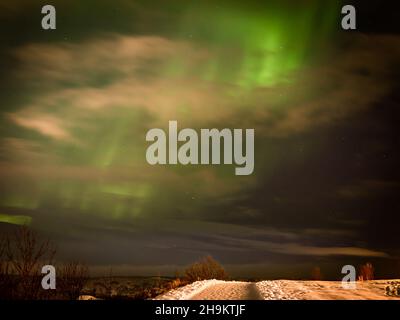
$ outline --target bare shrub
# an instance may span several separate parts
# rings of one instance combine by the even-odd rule
[[[374,278],[374,269],[371,263],[366,263],[359,268],[359,273],[358,280],[360,281],[364,281],[373,280]]]
[[[0,241],[0,299],[77,299],[79,296],[88,278],[88,270],[87,266],[77,262],[68,263],[57,268],[56,290],[44,290],[41,285],[42,276],[41,272],[43,265],[53,265],[53,259],[56,251],[51,243],[47,240],[43,240],[39,239],[38,235],[26,226],[22,226],[16,230],[14,234],[6,237]]]
[[[224,268],[215,260],[210,256],[206,256],[206,257],[188,267],[185,271],[185,278],[190,282],[201,280],[212,279],[217,279],[224,280],[228,278],[228,276]]]
[[[70,300],[74,300],[78,299],[81,293],[84,286],[88,279],[88,267],[82,263],[76,262],[71,262],[61,266],[59,269],[57,280],[57,290],[61,295],[62,297]]]
[[[189,282],[187,279],[177,278],[170,281],[166,284],[167,291],[181,287],[186,285],[190,283]]]
[[[107,275],[104,277],[103,277],[101,281],[97,283],[101,289],[101,293],[100,293],[103,298],[109,298],[114,295],[115,291],[113,289],[116,282],[112,274],[112,268],[110,268]]]
[[[13,274],[17,280],[16,286],[13,291],[13,298],[22,299],[38,299],[43,290],[41,290],[41,269],[43,265],[52,264],[53,258],[55,254],[55,250],[48,240],[39,240],[38,236],[31,230],[27,227],[23,226],[16,231],[13,237],[6,239],[6,246],[5,251],[9,266],[9,270],[8,272]]]
[[[16,280],[13,276],[10,271],[10,263],[7,257],[6,253],[7,245],[7,241],[5,237],[0,239],[0,300],[9,299],[13,297],[14,293],[14,289]]]
[[[4,275],[8,274],[9,268],[9,264],[6,257],[6,239],[4,238],[0,238],[0,275]]]

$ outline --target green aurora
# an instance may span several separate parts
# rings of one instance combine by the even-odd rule
[[[174,22],[176,31],[169,35],[172,40],[183,41],[200,50],[206,48],[210,54],[195,65],[186,52],[178,52],[176,57],[162,57],[154,63],[162,65],[155,70],[144,63],[143,72],[153,72],[150,79],[173,79],[183,80],[194,77],[202,86],[217,84],[225,84],[220,95],[229,97],[233,95],[235,99],[245,99],[257,88],[270,88],[283,83],[293,83],[295,72],[306,65],[310,55],[321,42],[331,39],[336,27],[335,22],[338,15],[338,2],[322,6],[318,0],[297,8],[279,5],[282,1],[272,1],[262,9],[226,3],[220,6],[190,5],[180,9],[180,15]],[[90,119],[83,119],[91,124],[90,128],[78,126],[71,128],[71,136],[79,138],[79,143],[72,143],[68,140],[52,140],[28,129],[18,134],[38,144],[50,154],[56,155],[57,159],[47,165],[64,166],[80,166],[92,168],[105,175],[114,168],[123,167],[129,169],[137,164],[144,165],[145,143],[142,128],[143,117],[147,117],[138,109],[130,110],[126,109],[121,112],[112,112],[106,116],[93,114]],[[95,210],[97,214],[117,219],[123,216],[136,216],[142,212],[141,208],[158,196],[159,190],[166,187],[156,180],[151,183],[144,181],[112,181],[108,178],[99,177],[98,181],[85,181],[66,177],[55,179],[40,177],[35,182],[36,193],[8,190],[2,197],[2,205],[31,209],[37,209],[49,199],[66,208],[88,211]],[[113,85],[118,79],[118,75],[113,75],[113,70],[104,69],[85,76],[89,79],[72,83],[59,78],[59,90],[72,87],[92,87],[98,89]],[[57,114],[58,109],[64,117],[75,119],[74,109],[63,111],[70,107],[61,100],[50,104],[51,109],[50,114]],[[278,98],[276,103],[264,107],[280,114],[283,103]],[[176,111],[191,116],[192,105],[176,106]],[[211,168],[225,179],[235,179],[224,174],[227,169]],[[187,176],[187,171],[199,169],[167,168]],[[38,96],[49,89],[45,85],[33,96]],[[251,112],[248,107],[240,105],[236,108]],[[216,116],[216,125],[224,125]],[[131,135],[131,131],[138,131],[136,137]],[[91,81],[99,81],[104,83],[96,84]],[[41,166],[40,162],[30,164]],[[44,83],[50,88],[51,83]],[[51,69],[58,65],[50,65]]]

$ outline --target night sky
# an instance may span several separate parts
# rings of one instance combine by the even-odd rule
[[[309,276],[313,267],[319,266],[328,278],[340,278],[342,265],[374,262],[378,277],[400,277],[400,170],[399,134],[400,112],[400,27],[397,8],[388,1],[345,1],[357,5],[358,31],[345,31],[340,28],[342,1],[289,1],[134,1],[122,0],[48,1],[19,0],[0,3],[0,233],[25,223],[57,243],[60,260],[83,260],[91,266],[94,273],[112,267],[115,273],[130,275],[171,274],[208,253],[222,263],[232,275],[245,277],[292,278]],[[168,129],[168,120],[178,120],[178,128],[255,128],[255,170],[251,176],[235,176],[234,165],[149,165],[146,161],[146,132],[152,128]],[[41,6],[52,3],[57,9],[57,29],[44,31],[41,27]]]

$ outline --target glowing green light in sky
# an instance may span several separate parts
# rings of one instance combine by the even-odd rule
[[[4,222],[17,225],[28,225],[31,223],[32,219],[32,218],[28,216],[18,215],[14,215],[0,214],[0,222]]]
[[[288,75],[304,65],[307,61],[308,50],[312,48],[317,51],[317,46],[324,37],[329,37],[335,29],[335,22],[339,13],[338,4],[332,1],[324,4],[323,11],[320,3],[311,0],[307,6],[300,6],[296,9],[286,8],[282,2],[268,1],[261,10],[236,7],[196,7],[189,11],[183,20],[181,28],[181,35],[186,38],[206,44],[219,53],[218,58],[210,60],[202,71],[204,79],[233,83],[250,88],[257,86],[270,86],[280,82],[288,82]],[[178,73],[181,66],[173,70]],[[174,67],[178,66],[177,62],[173,62]]]
[[[22,145],[33,149],[26,153],[32,155],[47,153],[43,164],[40,157],[29,161],[29,171],[35,181],[30,192],[21,192],[17,185],[4,192],[0,204],[9,207],[40,210],[46,207],[47,201],[64,209],[75,209],[117,219],[125,215],[137,216],[156,206],[158,199],[164,199],[173,212],[178,201],[165,195],[167,191],[173,194],[186,192],[187,184],[164,182],[161,176],[153,176],[153,168],[147,168],[145,162],[145,130],[164,112],[172,117],[194,118],[205,113],[201,107],[192,108],[192,101],[206,104],[210,101],[227,101],[221,108],[236,108],[238,120],[242,115],[242,105],[234,106],[231,101],[244,96],[259,88],[279,86],[293,81],[292,74],[300,71],[310,63],[322,44],[332,40],[340,12],[338,1],[306,1],[292,2],[269,0],[259,8],[251,5],[228,2],[220,5],[204,1],[194,5],[188,3],[174,13],[170,20],[169,33],[165,35],[165,22],[155,24],[149,38],[164,39],[160,43],[170,43],[174,53],[165,55],[163,49],[156,46],[147,49],[140,32],[121,32],[120,36],[129,37],[133,47],[126,46],[123,51],[127,61],[111,60],[102,64],[90,66],[90,72],[80,73],[73,68],[56,73],[61,62],[49,66],[56,70],[50,70],[48,75],[56,74],[61,78],[66,78],[47,88],[48,82],[38,88],[29,99],[35,101],[50,92],[43,105],[39,102],[33,106],[19,106],[22,111],[29,110],[27,118],[38,116],[40,125],[45,124],[47,131],[60,122],[62,130],[66,130],[74,137],[73,141],[50,138],[41,132],[32,135],[31,128],[22,128],[18,135],[30,142]],[[74,44],[85,48],[105,36],[102,29],[89,38],[68,46],[53,44],[67,56],[75,57]],[[276,115],[284,109],[296,107],[285,102],[286,96],[270,96],[268,102],[268,111]],[[29,217],[1,215],[0,220],[15,223],[31,222]],[[84,104],[91,99],[104,99],[106,106],[96,109],[86,109]],[[129,177],[130,171],[141,170],[152,179]],[[203,180],[197,184],[205,190],[213,189],[213,181]],[[182,196],[182,207],[193,207],[191,197]],[[180,168],[168,168],[170,174],[175,174],[174,179],[183,174]],[[90,94],[82,104],[74,105],[75,98],[86,94]],[[75,56],[90,61],[93,57],[83,51]],[[153,60],[146,61],[148,55],[157,50],[161,53]],[[48,113],[59,120],[54,124],[47,125]],[[109,99],[103,96],[103,89],[117,93]],[[210,116],[217,125],[224,115],[223,111],[219,120],[219,113]],[[170,79],[180,77],[184,80],[182,88]],[[135,58],[135,50],[144,50],[144,57]],[[125,83],[132,83],[132,92],[125,92]],[[196,90],[204,87],[216,88],[214,92]],[[70,97],[71,81],[77,93]],[[136,103],[120,98],[125,94]],[[137,81],[143,92],[134,88]],[[170,208],[160,205],[160,210],[165,211]],[[62,102],[53,101],[59,94]],[[103,62],[103,55],[96,58]],[[220,175],[225,168],[218,168]],[[15,131],[9,136],[15,138]],[[77,77],[70,78],[75,72]],[[119,105],[121,99],[125,104]]]

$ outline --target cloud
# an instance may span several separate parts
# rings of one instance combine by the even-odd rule
[[[229,224],[190,220],[160,219],[156,221],[149,219],[139,219],[111,224],[100,218],[87,224],[83,223],[84,217],[80,218],[79,224],[77,219],[49,218],[43,225],[44,217],[38,217],[36,226],[48,230],[57,230],[59,225],[68,226],[69,233],[64,232],[61,239],[57,241],[60,245],[60,251],[67,256],[78,256],[92,265],[109,264],[111,260],[115,265],[134,265],[138,266],[145,265],[171,265],[182,266],[196,261],[199,257],[210,254],[226,265],[233,264],[239,265],[251,263],[269,264],[274,261],[283,261],[293,256],[309,261],[315,257],[356,257],[389,258],[387,254],[382,251],[355,246],[349,241],[348,245],[336,246],[325,246],[320,243],[327,239],[322,235],[313,237],[311,241],[302,235],[302,230],[292,232],[275,228],[261,227],[249,227]],[[328,237],[332,243],[339,240],[343,243],[343,237],[336,238]],[[48,229],[46,224],[52,225],[53,229]],[[99,240],[98,234],[102,235]]]
[[[333,246],[304,245],[300,243],[305,240],[298,236],[297,237],[297,242],[276,242],[265,240],[243,239],[235,237],[229,238],[220,238],[221,244],[216,244],[214,249],[218,248],[222,250],[246,251],[252,251],[250,250],[269,252],[286,255],[311,256],[351,256],[374,257],[389,257],[385,252],[372,250],[364,248],[349,246],[343,246],[339,247]],[[321,239],[314,238],[314,243]]]
[[[185,222],[173,222],[173,229],[170,222],[164,223],[163,231],[169,231],[180,236],[185,236],[185,232],[175,230],[191,230],[186,234],[191,240],[191,244],[186,243],[185,246],[193,248],[201,248],[205,251],[209,250],[236,251],[248,252],[253,250],[276,253],[285,255],[320,256],[350,256],[373,257],[389,257],[385,252],[358,247],[350,245],[353,241],[354,234],[347,230],[328,229],[322,230],[315,230],[310,234],[310,229],[300,229],[293,231],[282,229],[265,227],[261,228],[218,223],[202,222],[193,223],[190,228],[176,228]],[[327,246],[317,245],[329,239],[331,243],[338,241],[338,239],[345,240],[350,244],[347,246]]]
[[[249,88],[238,85],[235,80],[222,82],[215,78],[207,78],[203,71],[219,61],[221,52],[208,45],[157,36],[127,36],[110,34],[76,43],[27,44],[14,51],[19,64],[14,76],[31,89],[29,98],[7,117],[10,122],[24,129],[35,131],[52,141],[39,140],[27,133],[23,136],[28,153],[33,151],[29,143],[35,143],[35,152],[41,152],[41,157],[32,160],[30,169],[19,164],[22,158],[15,153],[9,139],[2,147],[2,153],[15,162],[9,167],[16,172],[27,172],[31,176],[67,179],[81,181],[106,176],[106,181],[127,180],[121,176],[133,178],[140,176],[139,181],[171,181],[177,190],[186,190],[188,178],[199,182],[196,194],[201,197],[232,201],[239,198],[240,191],[250,188],[257,182],[257,178],[249,177],[240,183],[227,183],[227,178],[218,167],[197,168],[190,171],[148,167],[145,162],[145,133],[152,127],[166,127],[169,119],[178,120],[179,127],[213,127],[256,128],[256,142],[266,137],[278,139],[332,124],[370,106],[390,91],[394,67],[399,59],[399,37],[378,35],[366,36],[355,34],[349,36],[349,43],[330,56],[322,57],[320,62],[302,68],[287,76],[291,83]],[[256,153],[256,167],[258,166],[257,157],[269,150],[259,149]],[[242,213],[256,215],[260,213],[249,208]],[[40,159],[48,159],[44,165]],[[20,155],[22,146],[18,145]]]
[[[0,140],[0,153],[3,157],[3,161],[18,162],[16,163],[23,164],[32,165],[32,163],[40,163],[44,164],[54,162],[56,157],[48,153],[48,151],[44,149],[42,143],[29,139],[10,137],[8,138],[4,138]]]
[[[259,123],[259,131],[264,132],[269,135],[279,137],[297,134],[313,129],[331,125],[372,106],[395,88],[393,79],[396,75],[398,66],[400,62],[400,37],[396,36],[355,34],[346,39],[350,42],[330,56],[325,58],[322,63],[305,68],[295,74],[292,84],[275,88],[262,89],[254,97],[250,97],[249,104],[256,106],[254,114],[250,113],[245,119],[246,126],[253,122]],[[270,111],[279,107],[277,114]],[[262,121],[266,121],[270,125],[265,125]]]
[[[303,246],[296,244],[286,244],[272,250],[277,250],[276,252],[284,253],[294,255],[300,255],[323,256],[329,256],[333,255],[350,256],[373,257],[389,257],[386,253],[380,251],[376,251],[363,248],[355,247],[327,247],[307,246]]]
[[[76,135],[76,130],[88,132],[91,137],[100,133],[90,131],[100,122],[112,121],[123,113],[131,115],[131,118],[146,117],[145,127],[166,126],[168,120],[177,119],[181,125],[192,126],[219,121],[235,116],[230,104],[231,99],[227,99],[223,86],[208,84],[189,71],[209,58],[210,52],[205,48],[200,49],[188,43],[154,36],[142,37],[111,35],[102,38],[75,44],[30,44],[18,49],[15,54],[21,65],[15,75],[20,82],[32,87],[32,91],[39,94],[32,94],[28,104],[20,106],[18,111],[10,113],[8,119],[19,126],[33,130],[51,138],[70,143],[85,143],[84,135]],[[178,75],[170,75],[176,71]]]
[[[252,204],[246,198],[258,182],[269,183],[265,177],[256,175],[243,179],[225,173],[226,167],[151,167],[145,163],[145,133],[152,127],[166,127],[169,120],[177,120],[180,127],[208,128],[213,127],[256,128],[256,142],[266,138],[279,140],[336,123],[371,107],[392,89],[391,79],[399,59],[399,38],[394,36],[364,36],[356,34],[349,36],[351,41],[333,55],[322,57],[320,61],[287,75],[289,81],[271,86],[243,87],[235,79],[223,81],[209,76],[206,71],[218,63],[221,52],[205,44],[153,36],[124,36],[110,34],[105,36],[75,43],[28,44],[14,51],[19,63],[14,76],[28,88],[27,97],[6,119],[21,129],[2,140],[2,154],[7,160],[0,163],[0,176],[10,182],[3,186],[5,202],[21,190],[21,181],[29,180],[35,182],[24,186],[25,196],[39,192],[40,208],[52,207],[56,202],[60,212],[57,218],[84,215],[91,221],[105,219],[109,225],[145,217],[157,220],[158,226],[148,230],[149,235],[138,239],[134,249],[139,252],[145,247],[157,254],[179,253],[188,259],[209,251],[221,254],[246,255],[249,250],[271,254],[313,256],[354,256],[385,257],[387,253],[358,245],[347,230],[332,230],[325,235],[333,244],[327,247],[323,233],[265,228],[266,222],[288,218],[286,225],[294,224],[290,220],[298,202],[307,203],[301,196],[306,190],[296,190],[296,202],[283,209],[280,203],[270,205],[264,190]],[[234,221],[240,215],[243,223],[258,221],[264,230],[228,225],[202,225],[196,221],[181,226],[176,222],[170,226],[161,219],[171,218]],[[268,167],[270,158],[258,165],[257,157],[272,152],[267,148],[256,150],[256,165]],[[102,248],[95,238],[91,250]],[[127,236],[125,251],[133,240]],[[96,235],[105,232],[100,223]],[[56,232],[64,232],[64,226],[59,226]],[[38,133],[46,139],[36,137],[32,132]],[[346,235],[347,242],[337,241]],[[290,193],[295,184],[284,192]],[[274,220],[272,214],[282,215]],[[326,218],[317,217],[317,223]],[[114,246],[119,238],[115,235]]]
[[[48,115],[44,115],[36,114],[32,115],[26,114],[24,116],[24,111],[19,113],[14,113],[9,115],[9,117],[13,122],[22,127],[29,129],[34,130],[45,136],[58,140],[62,140],[66,141],[71,139],[71,137],[67,130],[63,128],[63,124],[61,120],[56,117]]]
[[[221,53],[212,48],[193,43],[154,36],[123,36],[111,35],[76,44],[32,44],[21,47],[15,53],[21,64],[16,75],[20,81],[26,82],[36,79],[38,85],[46,87],[34,100],[33,104],[22,106],[20,113],[11,114],[11,119],[17,124],[37,131],[52,138],[68,140],[74,134],[67,129],[68,121],[78,127],[88,125],[95,114],[106,118],[111,114],[128,109],[142,110],[149,114],[152,126],[164,126],[168,120],[176,119],[186,126],[198,126],[231,124],[242,127],[256,127],[258,134],[278,137],[296,134],[324,125],[328,125],[372,105],[391,90],[394,67],[400,61],[400,37],[376,35],[366,36],[354,34],[350,38],[351,43],[318,63],[300,69],[288,76],[291,83],[267,87],[243,88],[234,81],[222,83],[215,80],[206,80],[204,72],[213,61],[217,61]],[[27,110],[38,115],[23,115]]]

